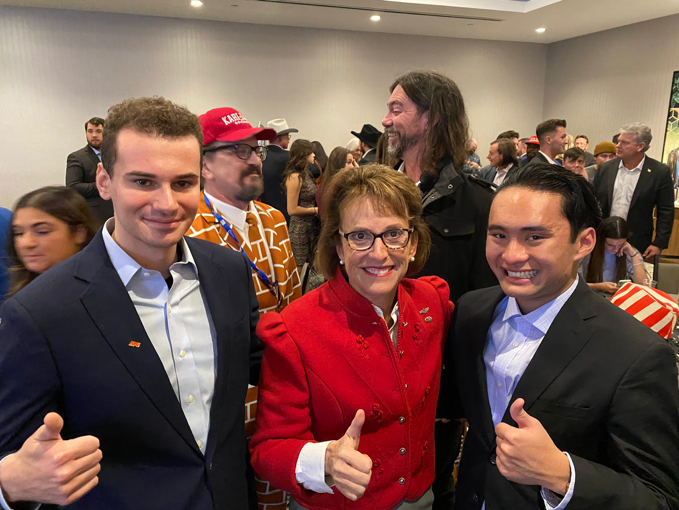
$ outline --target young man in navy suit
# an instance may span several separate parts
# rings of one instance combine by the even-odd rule
[[[109,110],[96,184],[102,197],[113,202],[115,213],[86,249],[48,272],[5,303],[0,310],[0,502],[4,509],[32,507],[31,503],[67,505],[75,509],[143,509],[227,510],[257,507],[249,486],[247,451],[244,428],[244,401],[249,379],[256,381],[258,371],[249,369],[261,358],[261,347],[254,333],[258,317],[258,307],[248,264],[242,254],[202,241],[183,237],[199,206],[202,130],[196,115],[162,98],[144,98],[125,101]]]

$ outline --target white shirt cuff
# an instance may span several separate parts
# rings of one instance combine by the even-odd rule
[[[334,494],[332,488],[326,483],[325,470],[325,455],[327,448],[331,441],[317,443],[307,443],[302,449],[297,460],[295,471],[297,482],[306,489],[318,493],[323,493]]]
[[[7,502],[4,497],[3,492],[0,487],[0,507],[4,510],[14,510]],[[35,503],[30,506],[29,505],[30,510],[37,510],[42,505],[39,503]],[[0,458],[0,465],[6,458],[10,455],[5,455],[7,456]]]
[[[545,504],[546,510],[564,510],[572,498],[574,490],[575,480],[575,470],[573,462],[569,454],[565,452],[562,452],[567,456],[570,466],[570,480],[567,492],[562,498],[551,491],[543,487],[541,490],[541,495]]]

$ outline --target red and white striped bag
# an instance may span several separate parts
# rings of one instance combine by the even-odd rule
[[[675,327],[679,310],[679,305],[666,293],[657,289],[628,282],[623,285],[614,295],[611,300],[612,303],[631,314],[641,322],[666,339],[670,338]]]

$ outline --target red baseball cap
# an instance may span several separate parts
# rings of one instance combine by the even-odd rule
[[[200,116],[199,117],[203,132],[204,137],[203,146],[207,146],[216,141],[227,142],[238,142],[254,136],[257,140],[273,140],[276,136],[276,131],[270,128],[253,128],[244,116],[239,112],[232,108],[225,107],[213,109]]]
[[[532,144],[540,145],[540,144],[539,140],[537,136],[533,135],[528,141],[527,143]]]

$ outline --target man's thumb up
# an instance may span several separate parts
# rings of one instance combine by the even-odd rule
[[[356,414],[351,424],[347,430],[345,435],[350,439],[353,443],[354,448],[357,449],[359,445],[361,430],[365,422],[365,412],[360,408],[356,413]]]
[[[511,404],[510,410],[510,414],[512,418],[517,424],[519,429],[529,427],[533,423],[533,419],[524,409],[525,400],[520,398]]]
[[[46,415],[44,419],[44,424],[34,433],[33,438],[38,441],[54,441],[61,440],[60,433],[64,425],[63,418],[58,414],[53,412]]]

